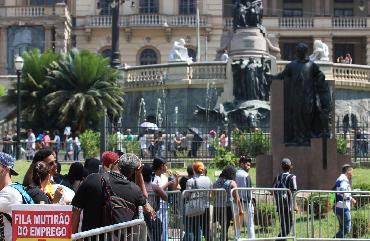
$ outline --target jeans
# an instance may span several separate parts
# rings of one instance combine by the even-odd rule
[[[243,218],[244,225],[246,225],[248,233],[248,238],[253,239],[255,239],[255,235],[254,218],[254,207],[252,201],[244,201],[243,204],[244,213]],[[238,234],[240,237],[240,232],[238,229]]]
[[[291,209],[289,205],[281,204],[279,205],[278,206],[278,213],[280,220],[281,231],[278,236],[279,237],[287,237],[289,234],[291,230],[293,223],[293,219],[292,221],[293,215]],[[284,239],[275,239],[281,241],[285,241],[286,239],[282,238]]]
[[[334,210],[335,213],[338,219],[340,227],[339,226],[339,230],[336,235],[335,238],[344,238],[346,234],[348,234],[351,228],[351,217],[350,210],[346,208],[340,208],[336,207]]]

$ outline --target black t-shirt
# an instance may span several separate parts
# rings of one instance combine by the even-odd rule
[[[78,189],[72,201],[72,205],[78,208],[83,209],[83,214],[82,231],[85,231],[103,226],[102,221],[102,208],[104,204],[104,197],[102,189],[101,180],[101,176],[97,173],[93,173],[88,176]],[[146,201],[141,190],[136,184],[125,179],[119,174],[114,173],[110,173],[109,178],[110,184],[114,193],[120,197],[124,197],[128,201],[136,205],[136,207],[145,205]]]
[[[188,177],[182,177],[179,182],[180,187],[180,191],[183,192],[185,189],[186,191],[186,184],[189,179]]]
[[[40,204],[41,200],[42,201],[46,204],[51,204],[51,202],[47,195],[39,188],[37,187],[28,187],[27,190],[27,192],[29,195],[33,200],[35,204]]]

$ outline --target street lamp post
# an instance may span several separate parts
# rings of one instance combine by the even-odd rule
[[[119,43],[119,22],[120,8],[120,4],[119,0],[113,0],[111,4],[112,10],[112,44],[111,61],[110,63],[112,68],[119,68],[121,64],[120,58]],[[122,1],[123,4],[126,1]]]
[[[20,155],[20,146],[21,148],[20,142],[20,138],[21,118],[21,99],[20,88],[21,72],[23,68],[24,62],[22,57],[18,56],[15,59],[15,63],[14,61],[17,77],[17,138],[16,153],[16,157],[19,161]]]

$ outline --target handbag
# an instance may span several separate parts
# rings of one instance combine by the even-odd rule
[[[191,197],[189,199],[185,204],[185,216],[188,217],[192,217],[201,215],[205,213],[207,205],[206,202],[206,197],[202,195],[199,194],[201,193],[193,193]],[[196,180],[195,181],[195,189],[199,189],[198,188]]]

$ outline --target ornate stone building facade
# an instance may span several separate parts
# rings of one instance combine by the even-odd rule
[[[196,39],[197,25],[196,9],[199,8],[200,54],[200,60],[215,60],[217,52],[221,50],[222,44],[232,32],[232,24],[233,0],[127,0],[121,6],[120,24],[121,28],[120,39],[120,46],[122,62],[132,66],[137,65],[160,63],[167,63],[169,53],[174,41],[180,38],[185,38],[191,57],[196,55],[197,43]],[[53,48],[58,51],[64,51],[71,47],[87,49],[109,56],[111,41],[111,10],[109,0],[0,0],[0,74],[11,73],[13,68],[13,55],[30,48],[37,47],[43,50]],[[370,1],[360,0],[263,0],[264,12],[264,18],[263,23],[267,30],[270,40],[281,48],[281,59],[290,60],[293,56],[293,46],[298,42],[305,42],[312,47],[314,40],[319,39],[326,43],[329,47],[331,60],[336,61],[339,56],[343,56],[349,53],[353,59],[353,64],[370,64]]]

